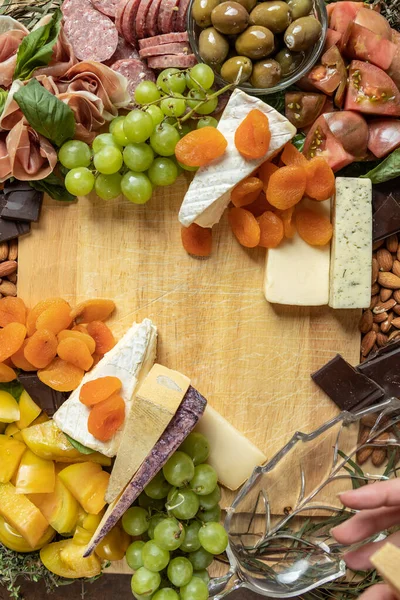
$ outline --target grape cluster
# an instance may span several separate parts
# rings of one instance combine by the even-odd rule
[[[225,551],[228,543],[227,533],[220,523],[221,511],[219,504],[221,495],[216,472],[212,467],[204,462],[208,458],[209,446],[207,439],[200,433],[191,433],[178,450],[172,455],[163,468],[147,486],[135,505],[128,509],[121,521],[126,532],[137,538],[128,548],[126,554],[128,565],[135,571],[130,585],[135,599],[172,600],[208,600],[208,569],[215,556]]]
[[[181,138],[196,127],[217,126],[217,120],[209,115],[217,108],[218,96],[211,88],[214,83],[214,74],[211,68],[204,64],[198,64],[189,70],[170,68],[161,72],[156,82],[142,81],[135,90],[135,102],[142,108],[134,109],[125,116],[119,116],[110,123],[109,132],[98,135],[90,148],[88,144],[77,140],[68,141],[60,148],[58,156],[61,165],[68,170],[65,179],[65,188],[73,195],[87,195],[94,189],[101,199],[110,200],[122,193],[130,201],[137,204],[143,204],[150,200],[154,187],[173,185],[181,169],[194,170],[178,163],[174,155],[176,145]]]

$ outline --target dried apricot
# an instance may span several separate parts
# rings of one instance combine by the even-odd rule
[[[239,243],[245,247],[252,248],[257,246],[260,241],[260,227],[256,219],[252,213],[242,208],[232,208],[228,214],[228,218],[231,228]]]
[[[88,430],[95,438],[105,442],[111,439],[119,428],[123,423],[125,419],[125,403],[121,396],[114,394],[113,395],[94,406],[91,410],[88,419]]]
[[[14,322],[20,323],[25,325],[26,321],[26,307],[22,299],[17,297],[5,297],[0,300],[0,327],[3,327],[8,324]]]
[[[57,357],[44,369],[38,370],[37,374],[39,379],[44,383],[53,389],[64,392],[72,391],[78,387],[81,382],[84,375],[84,370],[79,368],[72,364],[65,361]]]
[[[115,310],[116,306],[114,301],[105,299],[91,299],[79,304],[73,309],[71,311],[70,315],[72,319],[84,323],[88,323],[94,321],[105,321],[112,313]]]
[[[17,376],[14,370],[10,367],[3,363],[0,363],[0,383],[7,383],[13,381]]]
[[[329,243],[332,237],[333,228],[328,218],[309,209],[301,208],[296,213],[296,222],[297,230],[300,236],[304,241],[313,246],[323,246]]]
[[[62,303],[54,304],[44,310],[39,316],[36,321],[36,330],[44,329],[51,331],[56,335],[61,331],[68,328],[72,321],[70,314],[71,309],[68,303],[65,301]]]
[[[276,210],[269,203],[266,198],[264,191],[261,191],[257,199],[251,204],[246,206],[246,210],[250,211],[255,217],[259,217],[265,212],[269,210]]]
[[[282,153],[280,158],[283,164],[287,166],[295,165],[294,166],[306,167],[308,163],[307,159],[305,157],[292,143],[288,142],[285,146]]]
[[[284,237],[284,226],[281,218],[273,212],[267,211],[257,219],[260,227],[260,239],[259,246],[267,248],[274,248],[278,246]]]
[[[259,179],[261,179],[263,183],[263,188],[266,193],[266,191],[268,186],[269,180],[272,174],[279,170],[279,168],[274,164],[268,161],[264,163],[263,163],[259,169],[258,171],[258,175]]]
[[[57,346],[58,342],[54,333],[44,329],[40,329],[33,334],[27,341],[24,351],[24,355],[27,361],[37,368],[45,368],[55,358],[57,351]]]
[[[323,157],[316,157],[307,162],[306,172],[307,180],[305,193],[313,199],[320,201],[327,200],[333,195],[335,188],[335,177],[331,168]]]
[[[96,344],[96,354],[103,355],[110,350],[115,346],[115,340],[113,335],[110,329],[106,324],[101,321],[94,321],[89,323],[87,327],[88,334],[95,340]]]
[[[23,324],[17,323],[10,323],[0,330],[0,362],[3,362],[17,352],[22,345],[24,340],[26,336],[26,328]]]
[[[24,340],[24,341],[21,347],[11,356],[11,360],[13,364],[16,368],[22,369],[24,371],[35,371],[38,369],[29,362],[26,358],[24,353],[26,345],[27,345],[29,338]]]
[[[32,336],[36,329],[36,322],[39,316],[48,308],[55,305],[67,303],[64,299],[56,297],[54,298],[50,298],[46,300],[42,301],[37,304],[29,311],[26,322],[27,332],[28,336]]]
[[[95,352],[92,356],[93,360],[93,364],[92,368],[96,366],[100,361],[102,359],[103,355],[98,354]]]
[[[87,406],[92,406],[103,401],[112,395],[120,391],[122,384],[119,378],[111,376],[107,376],[94,379],[82,385],[79,398],[82,403]]]
[[[59,342],[57,348],[57,353],[60,358],[86,371],[87,371],[92,367],[93,359],[85,342],[77,338],[68,337]]]
[[[271,136],[268,117],[261,111],[257,109],[252,109],[238,127],[235,133],[234,141],[237,149],[241,155],[248,159],[259,159],[266,155],[270,145]]]
[[[210,256],[212,249],[212,232],[211,228],[203,228],[193,222],[188,228],[182,227],[181,230],[181,238],[184,249],[191,255],[199,257],[206,257]]]
[[[87,334],[87,328],[86,326],[82,324],[79,324],[72,327],[71,331],[77,331],[82,333]]]
[[[279,215],[283,222],[284,228],[284,234],[286,238],[292,239],[296,233],[296,229],[294,221],[294,212],[295,206],[290,208],[282,211],[278,211],[278,215]]]
[[[190,132],[182,138],[177,144],[175,148],[175,155],[177,160],[185,166],[198,167],[206,165],[223,155],[227,146],[227,141],[220,131],[213,127],[204,127]]]
[[[266,193],[267,199],[273,207],[284,210],[297,204],[301,200],[305,193],[307,177],[305,169],[297,166],[286,166],[281,168],[272,174],[269,180]]]
[[[256,200],[259,196],[260,192],[263,188],[263,183],[260,178],[254,177],[248,177],[240,182],[240,183],[233,188],[230,199],[234,206],[239,207],[245,206],[250,204]]]
[[[87,328],[84,333],[80,331],[72,330],[67,329],[60,332],[57,336],[58,342],[60,342],[65,339],[70,338],[79,339],[85,343],[91,355],[95,352],[96,346],[95,340],[87,333]]]

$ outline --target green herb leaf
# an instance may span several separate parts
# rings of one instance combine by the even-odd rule
[[[94,453],[94,450],[88,448],[72,438],[66,434],[65,434],[68,440],[72,446],[82,454],[90,454]]]
[[[49,176],[42,180],[34,181],[29,182],[31,186],[35,189],[46,193],[55,200],[67,202],[71,202],[76,200],[76,197],[70,194],[66,189],[64,184],[64,180],[53,173],[52,172]]]
[[[3,112],[8,95],[8,91],[1,89],[0,90],[0,117]]]
[[[379,165],[381,161],[360,161],[358,162],[354,162],[348,165],[336,173],[336,176],[345,177],[362,177],[366,175],[372,169]]]
[[[292,138],[291,142],[300,152],[303,151],[303,150],[306,137],[305,133],[299,132]]]
[[[11,394],[15,399],[15,400],[19,401],[21,395],[24,390],[23,386],[22,386],[18,380],[14,380],[14,381],[7,383],[0,383],[0,389],[1,391],[5,391]]]
[[[51,60],[54,46],[57,41],[61,26],[62,13],[58,8],[53,14],[51,19],[48,24],[42,26],[32,31],[23,39],[18,49],[16,66],[13,77],[14,80],[19,79],[24,80],[29,79],[36,68],[47,66]]]
[[[395,178],[400,175],[400,148],[397,148],[388,156],[374,168],[361,177],[365,178],[369,178],[375,184],[384,182]]]

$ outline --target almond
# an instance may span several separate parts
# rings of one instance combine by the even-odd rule
[[[395,330],[389,334],[389,339],[388,337],[389,342],[396,338],[398,338],[400,336],[400,332],[399,330]]]
[[[400,277],[400,261],[398,260],[394,260],[392,268],[392,272],[396,275]]]
[[[374,307],[373,312],[375,315],[380,314],[386,311],[390,311],[396,304],[396,300],[392,299],[390,299],[387,301],[382,303],[380,302]]]
[[[383,333],[378,332],[377,335],[376,342],[378,347],[382,347],[386,345],[388,342],[388,336]]]
[[[365,427],[369,427],[370,429],[375,425],[377,418],[378,415],[375,413],[371,413],[361,418],[361,424],[365,426]]]
[[[15,284],[9,281],[5,280],[0,284],[0,293],[4,296],[16,296],[17,294],[17,289]]]
[[[392,320],[392,325],[398,329],[400,329],[400,317],[397,317]]]
[[[400,289],[400,277],[392,273],[386,272],[380,272],[378,276],[378,280],[379,284],[386,288],[395,290]]]
[[[10,240],[9,244],[8,259],[9,260],[11,261],[11,260],[15,261],[17,259],[18,255],[18,241],[15,239],[11,240]]]
[[[383,312],[379,314],[373,316],[373,322],[377,323],[381,323],[387,320],[388,318],[388,314],[387,312]]]
[[[375,323],[373,323],[372,328],[372,330],[376,332],[377,334],[380,330],[380,328],[379,324]]]
[[[385,334],[389,332],[392,326],[392,321],[394,317],[393,313],[392,313],[388,315],[388,319],[382,323],[380,325],[380,330]]]
[[[379,271],[379,266],[378,262],[376,258],[372,258],[372,266],[371,281],[371,285],[375,284],[377,282]]]
[[[356,454],[356,458],[357,462],[360,466],[365,463],[372,454],[374,450],[370,447],[366,447],[359,450]]]
[[[376,281],[371,287],[371,296],[373,296],[379,294],[380,290],[380,287],[378,283]],[[379,280],[379,276],[378,274],[378,278]]]
[[[7,279],[10,281],[15,284],[17,283],[17,273],[13,273],[9,275],[8,274]]]
[[[397,291],[393,291],[393,297],[396,301],[397,302],[400,304],[400,290],[395,290]]]
[[[385,239],[386,247],[389,252],[396,253],[398,248],[398,241],[397,234],[394,234]]]
[[[400,315],[400,305],[398,304],[396,304],[393,308],[394,313],[398,315]]]
[[[379,301],[379,295],[372,295],[371,300],[370,307],[369,307],[371,311],[378,303]]]
[[[371,455],[371,460],[374,466],[377,467],[381,467],[385,461],[387,457],[387,452],[386,448],[377,448],[375,449],[374,449]]]
[[[378,249],[383,246],[384,242],[384,240],[380,240],[373,243],[373,249],[374,251]]]
[[[363,313],[360,319],[359,324],[359,329],[361,333],[367,333],[372,329],[373,321],[373,316],[372,312],[368,309],[363,312]]]
[[[1,263],[0,264],[0,278],[2,278],[16,271],[17,267],[17,262],[15,261],[5,261]]]
[[[360,427],[358,439],[358,445],[362,445],[366,443],[369,437],[371,430],[372,426],[376,423],[374,421],[371,427],[367,426]]]
[[[367,356],[373,347],[376,341],[377,333],[371,330],[363,337],[361,344],[361,352],[363,356]]]
[[[391,298],[393,294],[393,290],[392,290],[385,288],[381,288],[379,296],[380,296],[380,301],[385,302]],[[396,302],[398,302],[397,299]]]
[[[377,261],[379,266],[379,270],[382,271],[388,272],[392,270],[393,263],[393,259],[391,253],[385,248],[380,248],[377,252]]]
[[[399,246],[396,253],[397,259],[400,260],[400,246]]]
[[[8,256],[9,248],[7,240],[6,242],[1,242],[0,245],[0,261],[2,262],[6,260]]]

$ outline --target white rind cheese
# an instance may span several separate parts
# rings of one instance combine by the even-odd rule
[[[148,319],[144,319],[140,324],[134,323],[133,325],[111,351],[105,354],[101,361],[89,372],[85,375],[80,385],[54,415],[54,420],[57,426],[65,433],[83,445],[110,457],[115,456],[119,447],[124,426],[119,429],[110,441],[104,442],[98,440],[88,432],[87,425],[90,409],[80,402],[79,398],[80,390],[83,384],[94,379],[107,376],[116,376],[122,381],[121,397],[125,400],[125,414],[127,419],[132,404],[134,393],[139,384],[148,373],[154,364],[156,354],[157,332],[155,325]]]
[[[319,247],[309,245],[296,233],[293,239],[287,239],[276,248],[267,250],[264,286],[264,293],[267,300],[272,303],[305,306],[318,306],[328,304],[329,294],[330,245]],[[330,200],[319,202],[303,199],[301,206],[312,210],[330,218]]]
[[[333,230],[330,278],[330,294],[329,305],[334,308],[343,309],[366,308],[370,305],[371,283],[372,241],[372,185],[370,179],[336,177],[336,191],[333,209]]]
[[[296,129],[286,118],[264,102],[235,88],[218,124],[218,129],[224,136],[228,143],[227,148],[223,156],[210,164],[198,170],[186,194],[179,213],[179,219],[182,225],[187,227],[194,222],[203,227],[210,227],[219,221],[230,200],[230,193],[233,187],[246,177],[251,175],[262,163],[271,158],[295,135]],[[237,128],[252,109],[257,109],[263,112],[268,117],[271,136],[271,141],[268,151],[261,159],[249,160],[244,158],[236,148],[234,139]]]

